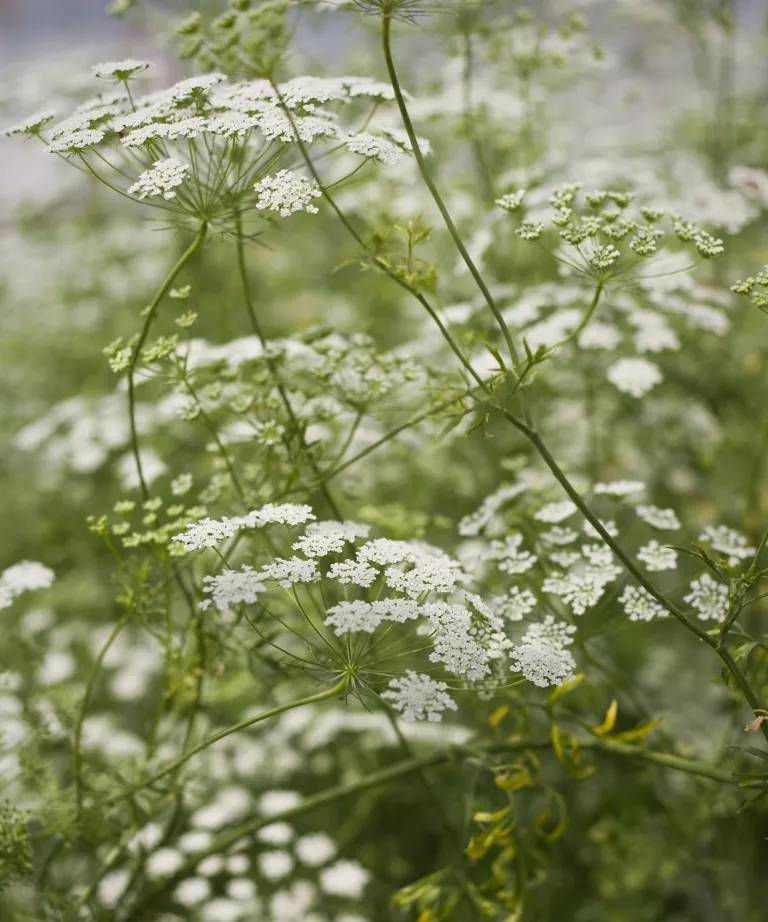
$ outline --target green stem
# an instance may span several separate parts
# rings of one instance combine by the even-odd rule
[[[319,468],[305,440],[303,432],[282,381],[276,364],[269,354],[268,345],[253,300],[245,262],[245,253],[240,212],[236,217],[236,243],[238,270],[246,308],[252,327],[262,347],[266,364],[286,413],[297,436],[300,445],[318,482],[318,486],[325,500],[336,519],[343,520],[343,514],[321,475]]]
[[[157,772],[144,781],[130,787],[115,797],[113,801],[132,795],[138,791],[150,786],[175,771],[195,755],[219,741],[242,730],[292,709],[329,699],[343,693],[347,686],[348,680],[346,674],[338,683],[331,688],[303,698],[294,700],[259,713],[227,727],[208,737],[195,746],[178,759]]]
[[[497,410],[530,441],[557,480],[582,514],[590,523],[613,552],[624,567],[645,590],[674,617],[699,639],[716,653],[753,711],[761,707],[759,700],[744,674],[728,650],[722,646],[664,595],[644,574],[608,531],[567,477],[539,435],[537,431],[500,406],[494,405]],[[768,727],[764,722],[760,728],[768,742]]]
[[[304,143],[297,132],[293,115],[285,103],[277,85],[273,81],[272,85],[282,108],[293,128],[297,145],[310,173],[320,189],[323,196],[350,235],[378,268],[403,289],[409,292],[427,312],[440,331],[446,343],[467,372],[481,389],[489,394],[489,387],[477,373],[465,356],[443,323],[437,312],[421,291],[402,278],[383,260],[377,256],[359,233],[325,186]]]
[[[131,443],[141,491],[144,500],[148,499],[150,494],[144,476],[140,455],[138,432],[136,422],[135,387],[135,374],[142,350],[161,302],[180,272],[201,246],[207,233],[207,224],[203,222],[193,240],[177,261],[157,291],[145,311],[145,320],[133,350],[128,370],[128,394]]]
[[[271,823],[288,821],[316,809],[330,805],[346,797],[366,791],[432,767],[453,764],[465,758],[477,757],[478,752],[468,747],[456,746],[444,750],[410,758],[369,773],[351,782],[334,786],[304,799],[294,806],[266,817],[260,816],[254,817],[215,837],[206,848],[192,855],[170,878],[144,892],[140,901],[134,908],[133,918],[139,918],[138,911],[143,909],[157,895],[192,873],[199,862],[212,855],[225,853],[232,845],[244,837],[252,835]],[[727,772],[705,763],[671,754],[646,750],[638,746],[600,739],[578,739],[578,745],[582,748],[620,757],[647,762],[656,766],[740,787],[763,787],[763,781],[743,783]],[[537,741],[523,740],[500,743],[481,748],[480,753],[507,753],[531,750],[548,750],[552,742],[547,739]]]
[[[74,730],[74,736],[72,750],[72,767],[75,791],[76,813],[77,817],[81,817],[83,804],[82,751],[82,736],[83,728],[95,684],[100,673],[103,662],[110,648],[128,622],[129,616],[125,614],[115,625],[98,653],[85,688],[83,699]]]
[[[516,369],[519,363],[516,349],[507,325],[481,274],[463,242],[450,213],[427,167],[406,103],[400,84],[391,49],[391,16],[385,13],[382,19],[382,45],[388,73],[403,124],[409,139],[420,174],[438,209],[449,233],[463,261],[476,283],[493,314],[504,338],[512,362]]]

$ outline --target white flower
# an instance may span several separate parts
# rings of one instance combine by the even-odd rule
[[[92,67],[93,76],[97,78],[110,79],[120,82],[126,81],[134,77],[139,73],[147,69],[151,66],[151,62],[141,60],[129,59],[125,59],[120,61],[102,62],[97,64]]]
[[[280,524],[294,526],[313,520],[315,517],[309,505],[288,503],[278,504],[269,503],[257,510],[252,511],[243,517],[242,522],[249,527],[262,527],[268,524]]]
[[[635,508],[638,516],[653,527],[662,530],[676,530],[680,528],[680,522],[674,510],[672,509],[664,509],[651,505],[641,505]]]
[[[200,922],[242,922],[244,915],[243,907],[240,902],[235,900],[224,897],[217,897],[209,901],[199,908],[199,914]]]
[[[372,634],[383,620],[382,614],[374,607],[374,603],[360,600],[354,601],[343,601],[329,608],[326,615],[325,623],[333,627],[337,635],[341,636],[347,633],[360,631]]]
[[[386,585],[411,597],[416,598],[426,592],[447,593],[452,592],[465,577],[458,562],[435,549],[417,551],[413,556],[414,564],[412,568],[406,570],[399,566],[388,567],[385,574]]]
[[[184,857],[182,853],[172,848],[167,847],[159,849],[151,854],[146,861],[145,870],[148,877],[155,878],[172,875],[180,868],[184,861]]]
[[[637,357],[638,358],[623,358],[610,365],[606,374],[609,381],[620,391],[636,398],[642,397],[662,380],[661,372],[656,365],[646,359]]]
[[[540,687],[560,684],[572,676],[576,661],[566,648],[573,643],[571,635],[576,631],[575,627],[557,621],[549,614],[543,622],[531,624],[518,645],[513,648],[511,659],[514,670],[521,672],[531,682]]]
[[[374,159],[388,166],[396,164],[403,156],[401,148],[383,138],[364,132],[350,135],[345,140],[346,147],[350,151],[370,159]]]
[[[51,110],[41,110],[30,115],[16,123],[5,128],[3,132],[6,136],[23,135],[37,135],[44,126],[54,119],[55,113]]]
[[[258,863],[261,874],[269,880],[278,880],[287,876],[293,869],[294,865],[294,861],[292,857],[289,853],[277,850],[263,852],[258,859]]]
[[[328,578],[336,580],[343,585],[352,584],[365,588],[369,588],[378,576],[378,571],[363,562],[347,560],[332,564],[327,573]]]
[[[128,884],[130,877],[130,873],[124,869],[117,869],[105,875],[100,882],[97,889],[99,900],[105,907],[112,908],[118,904]]]
[[[269,524],[282,524],[292,526],[304,523],[314,518],[311,507],[306,505],[287,503],[283,504],[268,504],[243,516],[230,517],[218,520],[206,518],[190,524],[185,532],[173,536],[172,540],[182,543],[187,552],[200,549],[214,547],[222,541],[238,532],[242,528],[252,528],[263,527]]]
[[[104,132],[95,129],[85,128],[83,129],[78,129],[63,133],[54,140],[49,143],[49,151],[56,153],[65,153],[81,151],[98,144],[104,139]]]
[[[500,561],[497,565],[499,570],[511,574],[520,574],[528,571],[537,563],[537,557],[530,552],[519,550],[524,537],[519,533],[513,533],[501,541],[492,541],[487,553],[490,559]]]
[[[589,256],[589,261],[594,268],[601,269],[608,268],[615,263],[620,256],[620,252],[613,244],[597,247]]]
[[[263,567],[257,574],[261,580],[274,580],[283,588],[289,588],[295,583],[302,583],[317,582],[321,577],[315,560],[293,557],[289,559],[277,559]]]
[[[234,518],[217,520],[209,518],[205,518],[189,525],[186,531],[173,536],[172,540],[184,544],[184,549],[188,552],[217,546],[220,542],[234,535],[240,529],[240,519]]]
[[[673,548],[662,546],[655,540],[651,540],[638,551],[637,558],[644,563],[649,571],[661,571],[675,569],[677,566],[677,561],[678,557],[677,553]]]
[[[624,480],[618,480],[609,482],[599,482],[595,484],[594,489],[595,494],[601,494],[620,497],[645,490],[645,485],[642,481]]]
[[[698,616],[701,620],[709,620],[722,621],[727,613],[729,601],[729,591],[727,585],[716,582],[709,573],[703,573],[698,579],[694,579],[690,585],[691,592],[683,598],[688,603],[697,610]]]
[[[260,829],[257,833],[257,839],[271,845],[285,845],[290,842],[294,835],[292,827],[288,823],[280,822],[274,822]]]
[[[507,193],[494,201],[496,205],[506,211],[511,213],[517,211],[521,208],[525,194],[525,190],[518,190],[518,191]]]
[[[622,605],[625,613],[631,621],[649,621],[655,618],[666,617],[668,613],[664,607],[654,599],[648,591],[642,587],[626,586],[619,597],[619,601]]]
[[[536,607],[536,598],[530,589],[521,590],[516,586],[511,588],[506,596],[497,597],[493,600],[497,609],[502,616],[510,621],[521,621],[525,615],[530,613]]]
[[[370,878],[370,874],[357,862],[345,860],[341,860],[320,872],[319,883],[324,893],[333,896],[345,897],[354,900],[361,899],[366,885]]]
[[[575,541],[579,536],[577,531],[567,527],[555,526],[543,533],[539,536],[545,541],[551,544],[558,545],[566,545]]]
[[[609,536],[613,537],[617,537],[619,533],[618,527],[614,520],[599,520],[601,524]],[[595,539],[603,540],[602,536],[594,525],[589,521],[585,521],[583,525],[583,533],[588,536]]]
[[[173,158],[165,158],[155,161],[152,168],[141,173],[137,181],[127,190],[130,195],[137,194],[139,198],[143,200],[149,196],[160,196],[169,201],[176,196],[176,190],[184,181],[190,169],[188,165]]]
[[[539,509],[534,516],[536,520],[551,524],[555,524],[561,522],[572,515],[577,511],[577,508],[570,498],[562,501],[549,503]]]
[[[187,908],[192,908],[207,899],[210,895],[211,891],[211,887],[207,879],[200,877],[193,877],[181,881],[174,892],[174,899]]]
[[[299,793],[295,791],[282,789],[273,789],[263,793],[259,799],[258,805],[260,812],[268,816],[280,813],[290,809],[298,805],[301,801],[301,797]]]
[[[43,564],[35,561],[24,560],[8,568],[0,574],[0,609],[10,606],[14,599],[22,593],[39,589],[48,588],[52,585],[55,576],[54,571]]]
[[[446,692],[447,686],[444,682],[436,681],[425,675],[408,670],[405,676],[392,679],[389,683],[388,690],[382,693],[381,697],[392,702],[393,707],[402,714],[405,720],[410,721],[426,720],[436,722],[442,720],[442,714],[446,709],[457,710],[457,705]]]
[[[730,566],[736,566],[740,560],[748,558],[755,554],[756,548],[749,545],[746,537],[733,529],[723,526],[708,526],[699,536],[699,540],[710,544],[714,550],[718,551],[727,557]]]
[[[569,572],[565,574],[553,574],[543,580],[542,587],[543,591],[558,596],[570,607],[574,614],[581,615],[589,608],[596,604],[604,593],[607,581],[600,576],[588,573],[580,574],[573,572]]]
[[[432,662],[440,662],[452,673],[463,676],[471,680],[478,680],[491,671],[488,666],[489,652],[476,639],[472,615],[467,608],[445,603],[431,603],[424,606],[424,612],[434,628],[433,645],[429,658]]]
[[[295,851],[298,858],[303,864],[312,867],[317,867],[329,861],[336,854],[336,846],[332,839],[326,833],[321,832],[302,836],[295,843]]]
[[[317,183],[293,171],[282,170],[275,174],[265,177],[255,185],[254,189],[258,195],[255,207],[260,210],[274,211],[285,217],[297,212],[318,213],[317,207],[312,204],[312,199],[321,197],[322,193]]]
[[[257,601],[258,595],[266,589],[258,574],[249,565],[245,565],[239,570],[225,570],[215,576],[204,576],[203,581],[203,591],[211,595],[214,603],[220,612],[228,612],[235,605],[242,602],[251,603]]]
[[[504,504],[526,490],[526,486],[520,482],[512,484],[502,484],[496,491],[485,498],[477,510],[461,519],[458,528],[459,534],[465,537],[473,537],[478,535],[498,512]]]
[[[310,557],[321,557],[342,552],[346,543],[367,537],[370,530],[369,526],[351,522],[321,521],[310,525],[303,536],[296,541],[292,546],[294,550],[299,551]]]

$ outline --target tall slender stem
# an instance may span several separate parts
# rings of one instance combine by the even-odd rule
[[[245,260],[245,254],[240,213],[238,212],[236,218],[236,243],[238,270],[246,308],[252,327],[262,347],[264,358],[278,394],[301,447],[318,482],[318,487],[334,516],[340,520],[344,518],[338,504],[324,480],[306,441],[300,424],[297,418],[275,362],[269,354],[267,341],[253,301]]]
[[[427,167],[406,103],[400,84],[391,49],[391,15],[385,14],[382,18],[382,45],[388,73],[400,114],[421,176],[437,207],[461,257],[481,292],[488,306],[491,310],[502,333],[511,359],[516,369],[519,363],[516,349],[509,329],[492,295],[461,237],[449,211]]]
[[[116,622],[96,658],[87,683],[75,726],[72,750],[72,769],[74,782],[76,810],[77,816],[81,816],[83,803],[82,750],[82,734],[84,725],[94,688],[107,653],[128,622],[129,616],[125,615]]]
[[[691,632],[716,653],[746,700],[754,710],[761,707],[760,702],[743,672],[727,649],[705,631],[673,603],[651,582],[612,536],[568,478],[536,431],[502,407],[495,408],[531,442],[554,476],[577,507],[599,534],[625,568],[650,595]],[[768,726],[763,722],[760,729],[768,742]]]
[[[138,431],[136,422],[135,375],[141,352],[159,308],[160,304],[179,273],[201,246],[207,234],[207,223],[203,222],[193,240],[177,261],[156,292],[151,302],[145,310],[145,320],[132,353],[128,371],[128,396],[131,445],[142,495],[145,500],[149,498],[149,490],[144,475],[140,454]]]

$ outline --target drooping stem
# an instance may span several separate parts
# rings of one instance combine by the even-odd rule
[[[128,396],[131,445],[142,495],[145,500],[149,498],[149,491],[144,475],[140,454],[139,440],[136,419],[135,392],[135,372],[141,356],[141,351],[148,336],[152,324],[157,314],[159,306],[179,273],[201,246],[207,234],[207,224],[203,222],[193,240],[177,261],[156,292],[152,300],[145,310],[145,319],[137,341],[133,349],[128,369]]]
[[[340,681],[331,688],[318,693],[288,702],[252,716],[227,727],[209,736],[186,752],[179,758],[140,783],[133,785],[116,796],[113,800],[118,800],[131,795],[154,784],[175,771],[200,752],[223,739],[242,730],[292,709],[322,701],[342,694],[348,685],[348,679],[345,674]]]

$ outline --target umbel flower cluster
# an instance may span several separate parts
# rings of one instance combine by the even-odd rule
[[[236,618],[241,609],[258,633],[267,633],[271,619],[288,630],[280,645],[300,661],[310,648],[315,669],[348,674],[352,689],[364,696],[379,693],[382,675],[393,675],[382,697],[407,718],[437,720],[444,709],[457,709],[446,682],[432,677],[435,671],[458,684],[457,689],[489,688],[513,671],[541,686],[558,684],[572,675],[576,663],[568,649],[575,629],[548,616],[542,624],[535,623],[522,633],[518,622],[534,608],[513,589],[508,596],[484,601],[461,564],[434,546],[422,542],[369,538],[370,526],[353,522],[317,521],[308,505],[269,505],[240,517],[195,522],[174,538],[189,552],[220,548],[225,541],[244,531],[262,530],[276,524],[291,528],[305,523],[305,531],[290,543],[291,556],[271,560],[256,568],[248,562],[237,569],[226,567],[204,577],[204,591],[221,616]],[[323,632],[320,646],[311,632]]]
[[[521,221],[515,232],[522,240],[545,243],[560,240],[553,254],[575,273],[614,283],[629,279],[642,272],[644,266],[659,259],[669,242],[689,244],[700,258],[710,259],[724,252],[723,241],[678,214],[667,214],[665,210],[652,204],[635,205],[635,192],[625,189],[598,189],[584,192],[582,182],[560,184],[549,192],[541,187],[507,193],[496,200],[497,206],[507,212],[520,215]]]
[[[301,211],[316,213],[312,200],[321,194],[316,182],[287,168],[272,172],[279,163],[297,155],[297,146],[323,140],[358,159],[392,165],[405,156],[411,145],[401,131],[389,127],[375,134],[369,121],[374,109],[394,98],[390,85],[359,77],[321,78],[299,76],[279,85],[265,79],[231,83],[224,74],[213,73],[187,78],[166,89],[137,96],[130,88],[150,66],[149,62],[130,60],[100,63],[93,68],[94,77],[111,82],[112,88],[81,104],[72,114],[56,122],[53,111],[39,112],[6,129],[7,135],[27,135],[42,139],[52,153],[63,156],[119,192],[174,212],[228,229],[239,213],[254,208],[284,216]],[[366,103],[371,111],[360,119],[365,131],[346,126],[337,109],[344,104],[353,118]],[[125,177],[136,177],[125,187]]]

